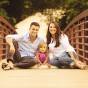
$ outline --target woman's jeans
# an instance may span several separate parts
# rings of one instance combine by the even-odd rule
[[[54,57],[50,59],[50,64],[56,66],[56,67],[60,67],[61,69],[62,66],[66,67],[70,67],[70,64],[73,62],[71,58],[70,59],[70,55],[66,52],[64,52],[58,57],[54,56]],[[76,53],[73,52],[74,58],[76,58]]]
[[[8,51],[7,56],[7,62],[10,61],[11,61],[15,64],[13,65],[20,68],[28,68],[33,66],[36,65],[37,62],[35,58],[29,56],[21,57],[20,52],[18,50],[18,43],[15,41],[13,41],[13,44],[15,48],[15,52],[14,56],[11,52],[10,54],[10,46],[8,45],[7,53]]]

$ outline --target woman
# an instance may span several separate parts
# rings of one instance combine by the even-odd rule
[[[77,58],[76,57],[76,54],[74,48],[69,44],[68,37],[67,38],[66,34],[61,33],[61,32],[60,28],[56,22],[51,22],[48,26],[47,35],[46,36],[47,42],[49,49],[50,54],[49,55],[51,65],[53,65],[59,67],[68,67],[73,68],[74,66],[73,59]]]

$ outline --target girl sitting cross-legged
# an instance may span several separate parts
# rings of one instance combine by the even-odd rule
[[[36,53],[36,58],[38,62],[37,65],[39,69],[40,66],[47,65],[49,69],[50,67],[48,56],[48,47],[46,43],[45,42],[41,42],[38,47],[38,49]]]

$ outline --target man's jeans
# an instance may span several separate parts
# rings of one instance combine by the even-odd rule
[[[63,52],[59,57],[54,56],[51,60],[50,58],[50,64],[61,68],[62,66],[66,67],[70,67],[70,65],[73,61],[72,60],[67,52]],[[76,58],[76,54],[73,52],[74,57]]]
[[[21,57],[20,52],[18,50],[18,43],[15,41],[13,41],[13,44],[15,48],[15,54],[13,56],[13,54],[9,52],[10,50],[10,46],[8,44],[8,48],[7,51],[8,49],[7,53],[8,52],[7,55],[7,62],[10,61],[11,61],[15,64],[13,65],[20,68],[28,68],[33,66],[36,65],[37,62],[36,59],[33,58],[29,56]]]

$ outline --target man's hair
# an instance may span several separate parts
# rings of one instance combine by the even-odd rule
[[[30,28],[32,25],[39,26],[40,27],[39,23],[35,22],[33,22],[30,24]]]

